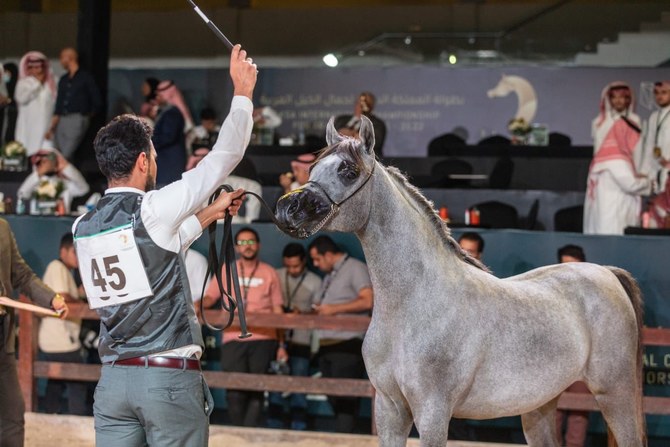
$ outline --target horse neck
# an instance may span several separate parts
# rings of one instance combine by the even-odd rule
[[[536,96],[532,87],[528,82],[522,79],[517,77],[508,78],[507,82],[508,82],[512,85],[512,89],[518,96],[519,101],[520,105],[536,100]]]
[[[533,88],[530,83],[520,78],[515,78],[507,81],[514,85],[513,89],[517,95],[518,99],[518,104],[517,117],[523,118],[528,122],[532,122],[535,115],[537,99]]]
[[[416,277],[412,271],[413,257],[419,262],[439,268],[439,262],[423,262],[427,253],[432,253],[434,257],[445,261],[450,265],[461,265],[454,252],[444,245],[442,235],[420,203],[382,167],[378,165],[378,172],[375,176],[371,186],[373,195],[369,218],[365,228],[357,232],[363,248],[373,279],[387,284],[398,282],[400,276]],[[401,258],[408,268],[389,268],[389,264],[394,263]]]

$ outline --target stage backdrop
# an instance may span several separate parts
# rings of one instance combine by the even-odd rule
[[[483,138],[495,134],[508,135],[507,122],[515,116],[524,116],[532,122],[547,125],[550,130],[571,136],[574,145],[591,145],[590,127],[592,119],[597,115],[602,88],[611,81],[620,80],[628,82],[635,90],[638,113],[645,119],[655,107],[652,93],[654,80],[670,78],[670,69],[636,69],[541,67],[460,68],[415,66],[411,67],[364,68],[285,68],[260,69],[255,101],[257,105],[270,106],[277,110],[284,120],[277,133],[282,136],[297,136],[301,129],[309,133],[322,134],[328,119],[334,115],[351,112],[358,93],[368,90],[377,96],[376,114],[386,122],[388,130],[384,153],[388,156],[426,156],[428,142],[436,136],[457,129],[466,134],[468,143],[474,144]],[[182,90],[196,120],[200,109],[207,105],[214,107],[222,116],[227,112],[231,87],[226,69],[203,68],[199,69],[171,69],[143,70],[112,69],[110,76],[109,102],[112,115],[122,110],[121,105],[125,104],[137,111],[141,100],[139,91],[142,80],[148,76],[174,80]]]

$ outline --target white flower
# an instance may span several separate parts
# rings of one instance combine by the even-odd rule
[[[26,149],[20,142],[16,141],[12,141],[7,143],[4,149],[4,155],[11,158],[23,156],[26,154]]]
[[[62,193],[63,189],[63,183],[58,179],[42,179],[34,192],[38,199],[56,199]]]

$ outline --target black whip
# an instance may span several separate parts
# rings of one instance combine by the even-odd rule
[[[228,48],[231,52],[234,47],[230,40],[223,34],[220,30],[200,9],[192,0],[188,0],[197,14],[199,15],[206,24],[214,33],[224,44]]]

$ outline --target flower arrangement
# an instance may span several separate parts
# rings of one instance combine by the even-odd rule
[[[529,134],[531,130],[531,125],[525,121],[525,119],[521,117],[517,117],[510,120],[508,124],[508,129],[512,135],[519,137],[523,137]]]
[[[3,156],[7,158],[16,159],[25,157],[27,152],[26,148],[18,141],[9,141],[5,146],[3,150]]]
[[[39,183],[35,189],[33,194],[38,201],[53,201],[59,198],[62,193],[64,189],[64,184],[60,179],[54,178],[41,179]]]

